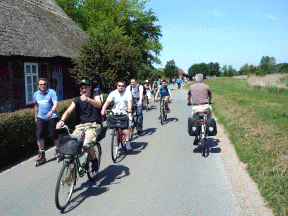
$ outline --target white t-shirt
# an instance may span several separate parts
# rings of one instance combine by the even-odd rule
[[[126,89],[121,93],[120,94],[117,88],[116,90],[112,91],[109,95],[107,99],[107,100],[111,102],[113,101],[114,103],[114,107],[113,109],[119,110],[123,110],[127,111],[128,109],[128,101],[131,100],[132,102],[132,97],[130,91],[129,91]]]
[[[142,90],[143,93],[143,87],[141,84],[140,87],[138,83],[137,83],[135,88],[132,87],[132,91],[131,91],[133,99],[134,98],[140,98],[140,91]],[[128,85],[126,89],[130,91],[131,87],[131,85]],[[139,92],[138,89],[138,85],[139,87]]]

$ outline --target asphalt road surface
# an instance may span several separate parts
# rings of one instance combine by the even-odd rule
[[[54,152],[53,148],[46,150],[47,163],[39,167],[35,167],[35,157],[31,158],[24,162],[0,174],[1,181],[0,194],[0,215],[109,215],[217,215],[240,215],[239,203],[235,197],[220,157],[221,151],[219,145],[221,141],[217,136],[208,139],[209,153],[207,158],[201,157],[201,147],[193,146],[193,138],[187,134],[187,120],[192,108],[187,106],[187,92],[181,89],[172,88],[173,100],[169,105],[171,111],[168,115],[168,120],[165,125],[161,125],[158,119],[159,113],[159,103],[155,103],[149,112],[143,111],[144,116],[143,135],[135,138],[131,144],[133,150],[128,153],[122,154],[118,163],[112,163],[110,145],[111,140],[110,131],[107,132],[106,137],[101,143],[103,153],[100,170],[96,184],[91,184],[86,176],[77,180],[72,199],[68,207],[62,213],[56,208],[54,198],[55,185],[62,163],[58,163],[52,159]]]

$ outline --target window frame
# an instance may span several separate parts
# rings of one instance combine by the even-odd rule
[[[38,63],[29,62],[25,62],[24,64],[24,68],[25,84],[25,95],[26,105],[34,104],[34,97],[33,99],[34,93],[38,90],[38,86],[37,84],[39,77],[39,67]],[[29,101],[29,96],[30,92],[29,91],[29,86],[32,85],[32,100]],[[26,67],[29,66],[30,66],[31,71],[29,74],[26,70]],[[28,84],[28,78],[31,77],[31,80],[32,84]],[[36,72],[34,74],[33,71],[33,66],[37,67],[36,68]],[[36,83],[34,82],[33,81],[33,77],[36,77]],[[35,83],[37,87],[34,86]]]

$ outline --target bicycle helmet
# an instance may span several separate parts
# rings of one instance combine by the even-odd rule
[[[97,87],[93,90],[96,91],[100,91],[102,90],[98,87]]]

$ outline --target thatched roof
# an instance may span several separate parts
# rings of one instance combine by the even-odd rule
[[[0,55],[8,56],[15,55],[41,57],[48,57],[61,56],[70,58],[74,58],[78,55],[80,46],[88,37],[86,33],[79,27],[74,22],[55,2],[54,0],[0,0]]]

